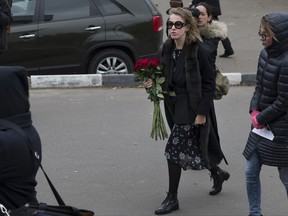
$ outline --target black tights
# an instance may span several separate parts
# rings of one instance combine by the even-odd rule
[[[167,160],[168,164],[169,183],[169,193],[177,193],[180,180],[181,174],[181,167],[175,163],[170,160]]]
[[[177,193],[178,191],[179,184],[181,175],[181,170],[182,170],[180,166],[170,160],[167,160],[168,164],[169,182],[169,193]],[[213,174],[217,172],[219,169],[220,168],[216,165],[214,165],[209,171]]]
[[[212,173],[210,174],[214,174],[217,173],[218,169],[219,170],[221,169],[216,165],[214,165],[208,170]]]

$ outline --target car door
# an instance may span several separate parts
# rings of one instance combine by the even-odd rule
[[[43,74],[67,73],[71,74],[76,73],[85,73],[82,66],[84,61],[84,53],[87,48],[86,45],[92,37],[97,37],[97,40],[104,41],[105,37],[105,24],[103,19],[100,15],[92,1],[93,0],[42,0],[41,8],[43,8],[43,12],[40,16],[39,31],[38,29],[39,43],[39,63],[41,64],[40,73]]]
[[[12,25],[8,34],[7,40],[8,44],[8,51],[4,52],[0,59],[0,65],[19,65],[24,66],[37,73],[39,67],[38,62],[37,34],[38,30],[38,25],[37,21],[38,17],[39,0],[15,0],[12,5],[13,21]]]

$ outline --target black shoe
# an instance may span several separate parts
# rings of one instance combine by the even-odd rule
[[[213,180],[214,181],[213,186],[209,193],[211,195],[216,195],[221,192],[222,188],[222,186],[223,182],[228,180],[230,176],[230,174],[224,170],[223,170],[219,168],[218,169],[216,173],[211,173],[211,176]]]
[[[234,51],[232,50],[228,51],[225,51],[224,54],[220,55],[219,57],[227,58],[228,57],[234,54]]]
[[[155,210],[155,214],[158,215],[162,215],[166,214],[171,213],[171,212],[179,209],[179,203],[177,197],[177,193],[167,193],[167,196],[159,208]]]

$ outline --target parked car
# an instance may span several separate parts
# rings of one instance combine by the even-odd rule
[[[21,65],[27,68],[29,75],[54,74],[78,74],[83,73],[96,74],[126,74],[132,72],[135,61],[140,58],[146,58],[155,57],[162,43],[163,33],[163,19],[161,14],[157,8],[151,0],[13,0],[12,10],[13,16],[13,23],[11,27],[11,31],[8,36],[8,50],[0,58],[0,65]]]

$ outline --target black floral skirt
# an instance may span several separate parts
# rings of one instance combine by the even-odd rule
[[[180,166],[185,170],[189,169],[196,170],[200,170],[205,168],[205,165],[202,156],[200,148],[200,143],[198,133],[198,129],[196,126],[189,124],[183,125],[174,125],[167,143],[165,151],[165,155],[168,160],[170,160]]]

